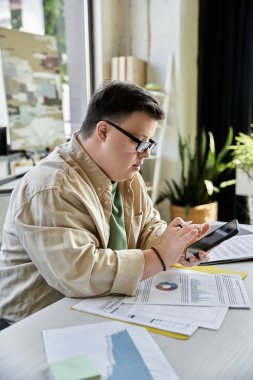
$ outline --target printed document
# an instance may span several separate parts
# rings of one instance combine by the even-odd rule
[[[106,380],[115,380],[126,377],[123,376],[127,373],[130,379],[147,380],[155,379],[160,380],[180,380],[149,333],[143,328],[117,322],[107,322],[101,323],[84,325],[43,331],[43,335],[47,359],[50,369],[56,364],[64,369],[71,371],[76,371],[72,364],[68,368],[69,359],[81,358],[85,355],[86,359],[92,363],[101,375],[101,379]],[[71,378],[85,378],[85,372],[88,368],[83,368],[84,374],[80,377],[68,377]]]
[[[200,327],[209,329],[218,330],[221,326],[227,313],[228,309],[227,307],[209,307],[187,306],[165,305],[146,305],[135,304],[128,312],[133,315],[137,315],[143,317],[147,317],[151,318],[155,316],[159,319],[166,321],[171,321],[189,324],[193,325],[197,325]]]
[[[151,316],[145,315],[139,315],[136,313],[131,312],[132,305],[124,304],[123,302],[126,296],[107,296],[105,297],[100,297],[88,298],[84,300],[73,306],[73,309],[84,312],[90,313],[124,321],[142,325],[160,330],[171,332],[178,334],[182,334],[187,336],[191,336],[197,329],[198,327],[197,323],[188,324],[186,320],[182,321],[184,322],[178,321],[174,318],[170,322],[168,319],[164,320],[158,316],[158,318],[154,312]]]
[[[225,262],[234,261],[253,260],[253,233],[248,235],[239,235],[225,241],[218,246],[209,253],[209,261],[205,265],[210,265],[210,263]]]
[[[126,297],[124,300],[125,303],[139,304],[160,304],[206,306],[224,306],[236,308],[250,308],[250,302],[244,284],[239,275],[218,275],[209,274],[187,270],[182,270],[173,268],[169,268],[166,272],[162,272],[139,283],[135,297]]]

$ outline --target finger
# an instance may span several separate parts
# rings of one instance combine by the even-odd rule
[[[209,230],[211,226],[209,225],[211,224],[205,223],[201,224],[192,224],[187,227],[192,228],[193,228],[198,230],[200,234],[201,233],[202,234],[206,234]]]
[[[200,232],[201,236],[205,235],[209,230],[211,226],[210,224],[206,223],[202,224],[201,227]]]
[[[195,236],[194,237],[189,243],[189,245],[193,244],[194,243],[204,236],[205,236],[208,231],[209,231],[210,227],[211,226],[207,223],[204,223],[202,226],[202,227],[201,231],[198,231],[198,234]]]
[[[194,265],[194,266],[198,265],[202,262],[207,262],[208,260],[208,255],[207,253],[203,251],[199,251],[198,254],[195,255],[190,257],[189,260],[190,264]]]
[[[176,218],[172,220],[172,221],[169,225],[173,227],[179,227],[183,222],[184,224],[184,220],[180,217],[176,217]]]
[[[186,246],[187,245],[198,235],[198,230],[196,229],[191,229],[191,230],[187,232],[186,229],[181,229],[178,233],[178,234],[182,239]],[[187,229],[188,231],[188,228]]]
[[[191,256],[189,259],[189,263],[192,265],[190,266],[195,266],[199,265],[201,261],[198,256],[197,254],[196,256]]]
[[[179,263],[185,267],[190,267],[196,264],[192,264],[190,261],[186,260],[184,255],[182,256],[181,257],[179,261]]]
[[[197,229],[199,232],[202,231],[202,224],[190,224],[192,225],[184,226],[184,228],[186,228]]]
[[[177,230],[181,231],[181,235],[185,234],[185,233],[190,231],[193,230],[197,230],[198,232],[198,240],[200,237],[199,233],[206,233],[207,227],[204,228],[204,231],[202,231],[202,224],[192,224],[190,225],[185,225],[179,229]]]
[[[208,253],[204,252],[205,251],[200,251],[198,254],[200,261],[203,262],[209,261],[209,257]]]
[[[186,267],[187,265],[188,267],[190,263],[186,260],[184,254],[183,257],[182,255],[178,261],[180,264]]]

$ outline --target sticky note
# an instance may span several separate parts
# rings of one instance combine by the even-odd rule
[[[102,378],[100,374],[95,366],[88,356],[84,355],[82,356],[74,357],[51,363],[48,364],[53,374],[55,380],[95,380]]]

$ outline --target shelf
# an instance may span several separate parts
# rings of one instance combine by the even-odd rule
[[[160,178],[162,151],[162,145],[164,141],[167,126],[168,108],[169,103],[168,94],[160,91],[150,91],[151,95],[155,97],[159,102],[164,110],[165,114],[165,118],[158,123],[154,139],[157,143],[157,144],[152,153],[145,161],[141,173],[145,182],[148,191],[154,204],[158,196],[158,190]]]
[[[152,95],[153,96],[156,98],[162,97],[163,98],[167,96],[167,94],[165,92],[157,90],[149,90],[149,91]]]

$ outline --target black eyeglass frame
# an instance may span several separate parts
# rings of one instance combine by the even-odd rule
[[[115,128],[128,137],[132,140],[137,143],[136,150],[137,152],[142,153],[148,150],[152,151],[151,150],[158,144],[153,140],[151,139],[148,141],[143,141],[134,136],[116,124],[108,120],[103,120]]]

